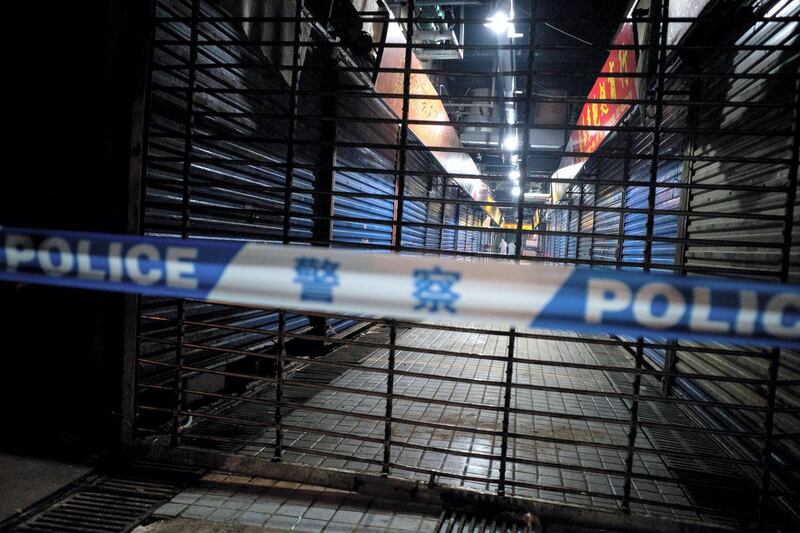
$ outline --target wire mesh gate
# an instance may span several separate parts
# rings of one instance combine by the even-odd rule
[[[147,96],[141,229],[145,234],[238,239],[455,255],[467,260],[500,259],[797,282],[798,266],[795,241],[798,146],[798,2],[786,0],[710,5],[697,17],[686,17],[679,2],[614,2],[600,18],[586,6],[540,1],[517,7],[514,27],[496,37],[485,26],[490,6],[433,9],[430,2],[277,2],[160,0],[155,6]],[[794,352],[660,339],[587,336],[555,331],[498,331],[471,325],[405,323],[377,317],[331,315],[144,297],[140,303],[134,429],[141,439],[168,433],[171,446],[205,448],[347,471],[381,474],[513,495],[718,525],[779,525],[798,521],[800,361]],[[567,31],[579,23],[597,25],[597,42],[591,44]],[[635,68],[623,71],[606,63],[628,52]],[[580,167],[573,176],[554,172],[567,161]],[[628,25],[634,44],[619,40]],[[619,113],[619,121],[603,123],[602,116]]]

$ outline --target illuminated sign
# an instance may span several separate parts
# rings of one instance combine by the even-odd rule
[[[594,102],[589,101],[584,106],[578,118],[578,125],[590,127],[614,127],[630,108],[630,104]],[[636,100],[638,96],[635,78],[600,76],[595,82],[587,98],[589,100]],[[590,154],[595,152],[610,131],[598,129],[596,130],[574,130],[567,146],[567,151]],[[624,49],[615,49],[610,52],[600,73],[619,74],[636,72],[636,55],[634,50]],[[625,23],[611,45],[634,45],[633,23]],[[585,156],[575,156],[576,161],[585,160]]]
[[[635,78],[616,76],[601,76],[595,82],[578,118],[578,125],[590,127],[615,127],[630,108],[630,104],[620,103],[594,102],[590,100],[635,100],[639,97]],[[599,129],[586,130],[582,129],[573,131],[566,148],[566,152],[579,152],[585,155],[566,156],[562,159],[560,167],[553,175],[554,179],[572,179],[580,170],[590,154],[594,153],[609,133],[609,130]],[[637,68],[635,51],[627,49],[612,49],[602,68],[601,73],[616,74],[635,73]],[[612,42],[612,45],[634,45],[634,27],[632,23],[624,23]],[[551,203],[555,204],[559,202],[569,185],[563,182],[551,184]]]

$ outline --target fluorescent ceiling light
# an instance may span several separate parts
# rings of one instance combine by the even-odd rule
[[[512,190],[512,195],[515,197],[519,196],[521,192],[520,186],[518,185],[516,185]]]
[[[510,171],[508,175],[509,179],[516,181],[519,180],[520,176],[520,172],[518,169],[514,169]]]
[[[551,179],[566,180],[570,180],[574,178],[578,173],[584,165],[585,161],[575,163],[558,169],[552,176]]]

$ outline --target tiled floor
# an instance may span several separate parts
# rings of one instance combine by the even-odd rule
[[[273,531],[324,532],[348,533],[352,531],[367,532],[373,531],[390,532],[429,532],[434,530],[439,516],[439,509],[403,503],[401,513],[396,502],[377,499],[354,493],[310,485],[281,482],[222,473],[210,473],[189,489],[179,494],[155,512],[154,516],[159,519],[180,518],[201,520],[233,525],[263,527]]]
[[[392,476],[428,480],[430,471],[436,472],[436,482],[496,491],[499,465],[493,457],[500,456],[502,415],[507,337],[413,327],[398,333],[397,345],[497,357],[477,359],[404,350],[397,351],[393,410],[392,439],[404,443],[391,448]],[[611,509],[616,508],[616,500],[601,495],[613,496],[622,494],[623,476],[575,470],[572,466],[624,471],[625,449],[602,448],[606,445],[627,446],[628,404],[619,398],[541,389],[551,387],[618,393],[617,383],[629,383],[631,375],[613,381],[605,371],[591,368],[568,368],[534,363],[515,364],[513,382],[522,386],[513,389],[509,425],[511,434],[532,436],[539,440],[509,438],[509,457],[520,460],[509,462],[508,479],[537,487],[510,486],[509,494]],[[388,350],[380,349],[368,354],[361,362],[361,368],[339,371],[329,384],[354,391],[323,390],[306,398],[304,408],[292,411],[283,419],[287,425],[328,430],[353,438],[322,435],[314,432],[286,430],[283,445],[304,448],[306,452],[286,450],[284,461],[359,472],[380,472],[383,449],[385,399],[368,393],[386,391],[386,373],[374,371],[388,367]],[[616,366],[633,368],[631,356],[619,347],[549,340],[517,338],[516,358],[533,361],[595,365],[612,363]],[[631,497],[672,504],[690,504],[678,483],[634,480]],[[633,471],[669,477],[669,471],[659,457],[649,454],[635,454]],[[237,451],[244,454],[272,456],[275,430],[268,430]],[[694,520],[697,515],[656,505],[634,504],[635,511]],[[643,449],[653,447],[642,431],[635,444]],[[566,444],[541,441],[548,438],[567,439],[585,444]],[[642,382],[643,391],[658,385],[645,375]],[[345,411],[348,415],[319,412],[318,407]],[[455,431],[447,426],[470,428],[474,431]],[[517,413],[515,409],[534,410],[536,414]],[[444,405],[436,401],[458,402],[462,405]],[[327,457],[314,451],[336,454]],[[469,476],[464,481],[452,475]],[[541,387],[532,391],[524,385]],[[524,461],[550,463],[533,465]]]

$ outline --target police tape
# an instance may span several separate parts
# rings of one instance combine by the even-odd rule
[[[686,277],[629,271],[493,261],[465,261],[448,258],[231,241],[132,236],[0,227],[0,280],[204,300],[225,303],[315,311],[357,313],[402,319],[464,322],[523,327],[563,329],[586,332],[796,348],[800,348],[800,287],[793,285],[701,277]]]

